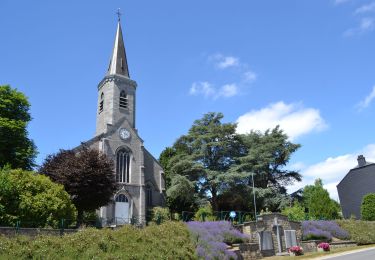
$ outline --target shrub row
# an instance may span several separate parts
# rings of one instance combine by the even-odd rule
[[[337,220],[336,222],[344,229],[348,231],[350,235],[350,239],[362,245],[369,244],[375,244],[375,221],[371,221],[349,220]]]
[[[195,248],[190,238],[189,231],[184,223],[172,222],[167,222],[161,225],[152,225],[143,229],[139,229],[128,225],[116,230],[102,229],[104,230],[90,229],[86,229],[77,233],[63,236],[62,237],[42,236],[32,239],[27,237],[19,236],[12,238],[1,237],[0,242],[0,259],[113,259],[197,259],[195,252]]]

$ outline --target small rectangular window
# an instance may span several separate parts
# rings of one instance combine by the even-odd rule
[[[153,205],[152,200],[152,192],[151,188],[147,187],[149,188],[146,188],[146,204],[149,208],[150,207]]]

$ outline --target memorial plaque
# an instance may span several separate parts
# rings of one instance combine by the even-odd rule
[[[262,231],[257,234],[259,234],[260,246],[262,251],[267,250],[273,250],[273,248],[272,233],[269,231]]]
[[[286,248],[289,248],[293,246],[297,246],[296,231],[294,230],[285,230],[284,232],[285,236],[285,240]]]
[[[244,233],[250,235],[251,233],[251,231],[250,226],[244,226],[243,234]]]

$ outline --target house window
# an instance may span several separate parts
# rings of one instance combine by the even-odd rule
[[[124,92],[126,91],[121,91],[120,96],[120,102],[119,104],[120,108],[128,108],[128,98],[126,93]]]
[[[116,161],[116,181],[122,183],[129,183],[130,181],[130,155],[128,151],[124,150],[120,150],[117,154]]]
[[[151,207],[152,205],[152,190],[150,186],[146,186],[146,203],[147,207]]]
[[[116,198],[116,200],[114,201],[119,202],[128,202],[128,198],[123,194],[119,194]]]
[[[103,110],[104,106],[104,93],[102,93],[101,96],[99,107],[99,112],[100,114]]]

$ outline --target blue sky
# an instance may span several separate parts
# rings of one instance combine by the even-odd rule
[[[230,1],[199,0],[179,1],[168,0],[152,1],[51,1],[43,0],[35,1],[1,0],[0,5],[0,84],[9,84],[25,93],[32,104],[31,113],[34,118],[29,127],[30,136],[35,142],[39,151],[37,162],[41,163],[47,154],[73,147],[93,136],[95,131],[97,85],[105,74],[112,48],[116,26],[116,9],[122,8],[122,23],[131,78],[137,81],[137,127],[147,147],[156,158],[164,148],[171,145],[181,135],[186,133],[193,121],[209,111],[224,112],[226,122],[239,122],[238,131],[245,132],[251,129],[263,130],[280,124],[294,142],[300,143],[302,147],[293,157],[289,167],[299,169],[305,177],[303,183],[295,186],[291,190],[313,182],[316,177],[321,177],[333,198],[337,197],[335,185],[356,163],[356,156],[363,153],[369,161],[375,161],[374,119],[375,111],[375,40],[375,0],[340,0],[250,1],[246,0]]]

